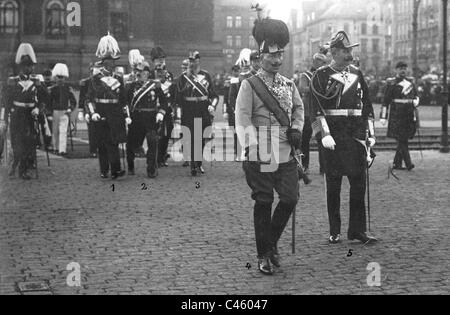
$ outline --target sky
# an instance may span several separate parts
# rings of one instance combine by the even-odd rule
[[[268,4],[268,8],[271,12],[270,17],[273,18],[284,20],[286,22],[289,18],[290,10],[293,8],[299,8],[301,4],[301,0],[263,0],[262,3],[266,3]]]

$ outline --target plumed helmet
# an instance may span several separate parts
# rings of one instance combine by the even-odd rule
[[[268,18],[260,19],[255,21],[255,25],[253,29],[253,36],[259,47],[259,53],[269,53],[282,52],[289,42],[290,40],[289,30],[286,24],[282,21]]]
[[[54,67],[52,71],[52,76],[55,77],[61,76],[64,77],[69,78],[69,70],[66,64],[61,63],[57,63]]]
[[[118,43],[114,37],[109,34],[109,31],[107,36],[102,37],[98,45],[98,47],[96,53],[97,58],[104,60],[109,59],[116,60],[120,58],[121,51],[120,50]]]
[[[244,48],[240,53],[238,60],[236,61],[236,65],[243,67],[250,66],[251,56],[252,52],[250,49],[246,48]]]
[[[143,57],[138,49],[132,49],[134,50],[130,50],[128,56],[130,66],[134,68],[138,64],[144,61],[145,60],[144,55]]]
[[[22,64],[26,64],[30,65],[37,64],[37,61],[35,53],[33,48],[31,44],[27,43],[21,43],[19,47],[16,54],[15,62],[17,65]]]

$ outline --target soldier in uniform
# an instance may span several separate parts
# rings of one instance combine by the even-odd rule
[[[310,144],[313,132],[312,128],[310,110],[312,98],[310,91],[310,86],[313,75],[317,69],[327,64],[327,60],[326,56],[320,53],[316,53],[313,57],[313,64],[310,70],[300,74],[298,87],[304,104],[305,110],[305,123],[303,133],[302,144],[301,148],[304,155],[303,158],[303,165],[307,171],[308,170],[310,161]],[[320,169],[322,174],[322,164],[321,160]],[[319,158],[320,161],[320,155]]]
[[[206,128],[212,126],[212,115],[216,110],[219,100],[219,98],[215,91],[211,76],[207,71],[200,69],[200,53],[197,51],[191,51],[189,57],[189,70],[178,79],[176,92],[177,102],[182,108],[182,125],[190,129],[191,137],[191,160],[190,164],[191,168],[191,175],[196,177],[199,172],[205,174],[202,164],[203,150],[206,144],[204,137],[204,132]],[[202,138],[195,139],[194,126],[194,122],[199,120],[201,121]],[[195,142],[202,143],[202,149],[201,156],[196,159],[195,148]]]
[[[332,38],[330,46],[333,59],[332,63],[317,70],[312,79],[311,90],[313,95],[311,112],[313,120],[313,128],[316,133],[320,133],[323,148],[327,193],[327,200],[330,228],[329,242],[333,244],[341,242],[340,194],[343,175],[347,176],[350,183],[350,219],[348,233],[348,240],[358,240],[364,243],[376,242],[376,239],[367,235],[366,230],[365,197],[368,148],[375,146],[374,113],[370,99],[367,85],[361,71],[352,64],[353,58],[352,49],[360,44],[351,44],[347,35],[344,31],[340,31]]]
[[[174,120],[176,108],[175,107],[175,93],[176,85],[173,84],[173,79],[172,74],[167,71],[165,65],[160,65],[157,69],[157,74],[160,81],[161,88],[166,98],[166,102],[167,104],[166,109],[167,111],[164,116],[164,119],[161,126],[160,135],[158,154],[158,167],[169,167],[167,162],[170,156],[168,153],[169,142],[173,132],[174,128]]]
[[[246,48],[241,51],[239,58],[236,63],[240,70],[238,77],[232,78],[230,81],[230,88],[229,93],[227,110],[229,126],[235,128],[235,116],[236,102],[237,98],[242,82],[257,73],[252,67],[252,50]],[[235,132],[234,137],[234,151],[236,163],[240,161],[240,157],[238,154],[237,142],[238,143],[237,135]]]
[[[419,106],[420,102],[416,88],[412,80],[406,77],[408,69],[408,65],[401,61],[396,66],[396,77],[387,80],[387,85],[385,93],[384,104],[382,108],[381,119],[381,123],[385,126],[389,118],[388,131],[387,136],[397,140],[398,145],[394,161],[393,169],[404,170],[402,165],[404,160],[407,171],[411,171],[415,167],[411,160],[408,144],[409,139],[411,139],[415,136],[418,120],[416,108]]]
[[[121,168],[119,144],[126,142],[126,124],[131,124],[131,120],[126,106],[126,96],[124,84],[121,78],[113,76],[114,62],[120,58],[120,51],[117,41],[110,35],[102,38],[99,43],[96,55],[101,60],[95,64],[93,71],[93,77],[88,89],[87,104],[91,122],[93,120],[94,134],[97,141],[100,166],[101,178],[107,179],[111,170],[111,178],[114,180],[125,175],[125,171]]]
[[[79,107],[83,112],[78,113],[80,114],[79,120],[81,121],[83,117],[86,122],[88,130],[89,150],[90,154],[92,158],[96,158],[98,149],[97,146],[97,142],[95,138],[93,122],[90,120],[90,116],[88,106],[88,102],[87,95],[90,84],[91,85],[93,78],[93,64],[90,64],[89,70],[90,76],[81,80],[80,83]]]
[[[38,144],[37,139],[39,136],[39,127],[38,116],[45,100],[41,99],[42,95],[46,94],[45,88],[41,79],[37,76],[33,74],[34,67],[37,62],[33,47],[29,44],[20,44],[17,52],[15,61],[19,68],[19,75],[8,79],[7,87],[5,92],[6,104],[5,108],[0,119],[3,123],[10,121],[11,142],[14,159],[11,171],[9,175],[14,178],[16,172],[16,168],[19,167],[19,177],[25,180],[31,180],[28,170],[33,166],[30,162],[30,156],[34,161],[36,158],[36,147]]]
[[[150,78],[152,70],[146,61],[137,66],[137,76],[138,80],[131,85],[128,95],[128,99],[131,115],[132,122],[129,129],[127,145],[127,158],[129,175],[135,175],[135,150],[142,146],[144,139],[146,139],[148,144],[147,159],[147,174],[149,178],[156,178],[158,175],[157,157],[158,141],[158,130],[162,122],[167,111],[167,104],[165,95],[161,88],[161,83]]]
[[[294,150],[300,147],[304,121],[303,104],[294,82],[279,74],[279,70],[282,65],[284,48],[289,42],[289,30],[283,21],[268,19],[257,20],[253,31],[253,35],[260,48],[260,62],[261,68],[256,75],[242,81],[236,104],[236,125],[240,144],[245,150],[246,161],[243,166],[248,184],[252,191],[252,198],[255,202],[254,209],[254,221],[259,271],[266,275],[273,275],[273,265],[280,268],[280,260],[278,248],[278,243],[292,213],[296,207],[299,197],[299,175],[297,169],[297,162],[293,159]],[[280,200],[272,216],[272,205],[274,201],[274,189],[278,193]],[[277,166],[265,168],[267,163]],[[263,153],[267,153],[267,157],[263,157]]]
[[[76,99],[72,87],[66,83],[66,80],[69,76],[69,72],[67,67],[65,64],[57,63],[54,68],[52,74],[56,81],[56,84],[51,87],[49,91],[49,100],[48,109],[52,112],[53,132],[53,148],[56,154],[63,156],[67,155],[67,131],[69,127],[70,116],[76,105]]]
[[[227,76],[224,82],[224,91],[223,112],[223,116],[224,120],[228,121],[230,127],[235,127],[234,119],[235,118],[230,116],[229,104],[230,102],[229,100],[231,84],[232,80],[234,83],[238,77],[239,78],[240,67],[236,63],[231,69],[231,75]],[[234,115],[234,109],[233,111],[233,117]]]

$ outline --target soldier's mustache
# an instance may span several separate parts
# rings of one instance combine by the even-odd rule
[[[353,56],[349,56],[345,58],[345,61],[353,61],[354,59],[354,57]]]
[[[280,63],[275,63],[271,65],[274,67],[280,67],[283,65]]]

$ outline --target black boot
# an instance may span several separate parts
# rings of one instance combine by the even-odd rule
[[[269,258],[272,248],[271,239],[271,218],[272,204],[268,203],[264,203],[256,202],[254,208],[254,220],[255,236],[257,249],[258,259],[262,259]]]
[[[292,213],[296,206],[296,204],[292,204],[284,203],[280,201],[275,210],[274,214],[272,218],[271,227],[271,242],[272,246],[271,259],[272,263],[277,267],[281,266],[280,265],[280,257],[278,251],[277,245],[280,238],[283,232],[284,231]]]

